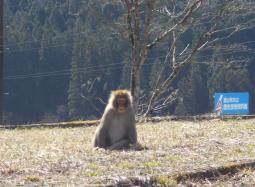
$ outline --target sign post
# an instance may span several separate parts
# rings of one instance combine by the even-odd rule
[[[215,99],[215,111],[218,116],[227,115],[245,115],[249,114],[249,93],[247,92],[235,92],[233,93],[215,93],[214,97]]]

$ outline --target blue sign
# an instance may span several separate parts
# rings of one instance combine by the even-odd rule
[[[241,114],[239,115],[249,114],[249,93],[247,92],[237,92],[233,93],[215,93],[214,98],[215,96],[215,111],[217,115],[230,115]]]

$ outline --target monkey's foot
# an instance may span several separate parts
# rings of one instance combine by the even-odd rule
[[[141,151],[139,150],[148,150],[149,148],[145,146],[140,144],[141,143],[137,143],[135,144],[130,144],[130,149]]]

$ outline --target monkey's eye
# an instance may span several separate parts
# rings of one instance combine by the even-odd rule
[[[117,101],[118,104],[125,104],[126,103],[126,99],[124,98],[118,98]]]

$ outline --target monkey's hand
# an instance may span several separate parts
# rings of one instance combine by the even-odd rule
[[[97,147],[95,147],[94,146],[93,151],[98,151],[103,152],[107,151],[103,148]]]

